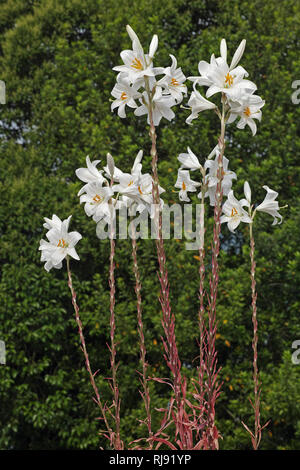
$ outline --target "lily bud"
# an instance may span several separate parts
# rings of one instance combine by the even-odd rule
[[[107,168],[108,168],[111,179],[113,179],[114,172],[115,168],[114,160],[110,153],[107,153]]]

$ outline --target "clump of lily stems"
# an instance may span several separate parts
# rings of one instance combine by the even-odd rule
[[[153,108],[152,97],[147,76],[145,77],[146,89],[148,96],[148,107],[150,127],[149,135],[150,135],[152,147],[151,147],[153,187],[153,198],[156,210],[155,217],[157,228],[157,233],[156,244],[159,268],[160,294],[160,302],[162,309],[162,324],[165,335],[165,339],[163,343],[165,351],[165,360],[173,376],[173,380],[171,386],[174,393],[176,411],[174,408],[172,399],[170,403],[171,414],[175,424],[177,443],[181,449],[188,449],[189,432],[187,433],[185,404],[186,384],[182,379],[181,372],[181,364],[176,343],[175,330],[175,316],[172,314],[169,296],[169,285],[168,276],[162,231],[162,217],[159,208],[160,204],[159,189],[159,182],[157,168],[158,157],[156,145],[156,133],[153,121]]]
[[[199,360],[197,392],[194,396],[203,407],[205,411],[200,420],[203,428],[202,439],[204,449],[215,450],[219,448],[218,440],[220,436],[215,423],[215,404],[220,392],[221,384],[218,383],[218,375],[221,369],[217,367],[216,335],[217,329],[216,310],[219,276],[219,269],[218,258],[220,247],[220,219],[222,211],[222,202],[223,196],[222,192],[223,170],[223,158],[225,150],[226,98],[224,94],[222,96],[222,115],[218,110],[217,113],[221,122],[221,130],[218,145],[219,149],[218,162],[218,169],[217,173],[218,181],[216,192],[216,201],[214,209],[214,221],[212,251],[212,273],[209,284],[210,292],[208,296],[208,325],[206,326],[204,317],[205,313],[204,298],[205,300],[204,282],[205,278],[204,219],[205,174],[202,175],[200,237],[199,260],[199,304],[198,320],[200,337],[199,340]]]

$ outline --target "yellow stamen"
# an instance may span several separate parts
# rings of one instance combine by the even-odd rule
[[[102,201],[103,199],[103,197],[102,197],[97,194],[93,197],[94,202],[97,203]]]
[[[186,191],[184,190],[186,190],[186,186],[184,180],[182,183],[182,190]]]
[[[179,86],[179,82],[174,78],[172,78],[171,81],[171,85],[175,86]]]
[[[138,58],[135,58],[132,63],[131,66],[131,67],[136,69],[137,70],[143,70],[143,66],[141,62]]]
[[[238,210],[237,212],[236,208],[232,208],[231,217],[233,217],[238,214]]]
[[[122,100],[126,100],[127,98],[127,96],[125,92],[122,92],[121,97]]]
[[[60,247],[64,248],[68,246],[68,245],[65,241],[64,239],[60,239],[57,246]]]
[[[244,113],[248,118],[251,114],[251,112],[249,107],[246,107],[245,111],[244,109]]]
[[[225,86],[226,88],[232,86],[233,82],[233,76],[228,72],[226,76],[225,77]]]
[[[133,184],[133,180],[132,179],[128,185],[128,187],[132,185]]]
[[[138,190],[141,195],[143,195],[143,191],[142,193],[140,186],[138,186]]]

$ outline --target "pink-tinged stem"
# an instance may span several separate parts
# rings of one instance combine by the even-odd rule
[[[153,447],[153,440],[152,442],[153,433],[151,427],[151,420],[150,397],[150,392],[147,381],[147,372],[146,349],[144,335],[143,321],[142,314],[142,300],[141,291],[142,287],[140,277],[137,254],[137,247],[136,236],[134,228],[132,228],[132,246],[133,268],[134,273],[135,277],[135,289],[137,301],[137,311],[138,329],[139,339],[140,355],[140,359],[142,366],[141,382],[143,389],[141,393],[144,402],[146,413],[146,422],[148,430],[149,440],[149,445],[150,451]]]
[[[206,336],[205,319],[205,308],[204,304],[205,292],[204,284],[205,280],[205,250],[204,246],[205,234],[205,206],[204,202],[205,196],[205,171],[202,175],[201,206],[200,219],[200,233],[199,262],[199,309],[198,313],[199,335],[199,365],[198,374],[199,396],[199,402],[201,406],[203,405],[204,395],[204,383],[205,363],[204,359],[205,349]]]
[[[259,375],[257,362],[258,356],[258,333],[257,310],[256,304],[257,296],[256,289],[255,270],[256,266],[255,259],[255,244],[252,229],[252,223],[250,226],[250,248],[251,270],[251,280],[252,302],[252,312],[253,334],[252,349],[253,347],[253,371],[254,393],[254,407],[255,423],[254,440],[252,439],[253,446],[254,450],[257,450],[259,446],[261,438],[260,413],[260,400],[259,379]]]
[[[205,318],[205,311],[204,302],[205,292],[204,288],[205,274],[205,261],[204,263],[205,256],[205,252],[204,247],[199,249],[199,256],[200,260],[199,274],[200,279],[199,284],[199,297],[200,303],[198,315],[199,331],[199,368],[198,377],[199,391],[201,399],[200,405],[204,404],[203,403],[204,395],[204,382],[205,364],[204,360],[205,348],[206,337]]]
[[[184,400],[182,396],[182,389],[181,364],[178,353],[175,335],[175,316],[172,314],[169,296],[169,289],[168,272],[166,266],[166,259],[162,234],[162,217],[159,208],[160,204],[159,187],[159,181],[157,167],[158,157],[156,143],[156,133],[153,118],[153,110],[152,97],[148,81],[146,76],[145,82],[149,100],[148,110],[149,114],[150,130],[149,134],[151,139],[152,146],[151,147],[153,188],[153,197],[156,208],[155,219],[157,223],[157,235],[156,244],[159,267],[160,295],[160,301],[162,309],[162,325],[165,333],[166,341],[163,342],[166,355],[165,356],[166,362],[172,373],[173,377],[173,387],[177,409],[176,426],[176,434],[179,434],[183,449],[187,447],[187,435],[183,420],[178,416],[184,417]]]
[[[111,342],[110,349],[111,356],[112,384],[112,389],[114,397],[115,417],[115,424],[116,428],[115,439],[115,450],[122,450],[124,447],[122,440],[120,438],[120,405],[119,392],[117,380],[116,348],[115,339],[115,331],[116,327],[115,322],[115,313],[114,309],[115,305],[115,280],[114,276],[115,264],[114,260],[115,250],[115,245],[113,228],[113,221],[111,224],[110,249],[110,267],[109,274],[110,296],[110,336]]]
[[[113,431],[109,425],[106,414],[107,411],[104,406],[103,406],[98,388],[95,382],[95,377],[96,373],[93,373],[91,369],[89,358],[87,350],[83,333],[83,329],[82,324],[79,313],[79,308],[76,301],[76,293],[73,287],[72,282],[72,277],[70,268],[69,257],[67,256],[68,285],[70,289],[72,297],[72,302],[74,309],[75,313],[75,317],[78,328],[81,344],[81,348],[83,352],[85,359],[85,363],[95,395],[93,399],[96,403],[100,409],[102,418],[105,424],[106,428],[110,441],[112,447],[114,448],[114,435]]]
[[[222,211],[222,202],[223,196],[222,192],[223,170],[223,159],[225,148],[225,98],[223,94],[222,99],[221,134],[219,140],[219,146],[220,152],[218,158],[218,182],[216,190],[216,201],[214,209],[214,221],[212,251],[212,275],[210,281],[209,314],[208,322],[207,341],[206,373],[207,375],[206,387],[207,399],[207,408],[208,440],[210,449],[218,449],[218,432],[215,425],[215,403],[219,393],[220,387],[217,381],[217,377],[219,372],[217,368],[217,352],[215,347],[216,341],[217,324],[216,315],[216,307],[219,278],[219,268],[218,259],[220,248],[220,227],[221,229],[220,219]]]
[[[254,412],[254,431],[253,433],[243,421],[242,424],[250,435],[252,444],[254,450],[258,450],[260,443],[263,429],[269,424],[269,421],[262,426],[260,423],[260,400],[261,392],[259,380],[259,374],[257,362],[258,362],[258,333],[257,310],[256,302],[257,298],[255,274],[256,267],[255,256],[255,243],[253,233],[253,222],[250,225],[250,252],[251,268],[250,272],[251,280],[252,306],[253,339],[252,341],[253,357],[253,372],[254,394],[254,404],[250,399],[250,402]]]

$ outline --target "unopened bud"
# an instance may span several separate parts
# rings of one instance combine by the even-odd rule
[[[115,167],[114,160],[110,153],[107,153],[107,165],[111,179],[113,178]]]

